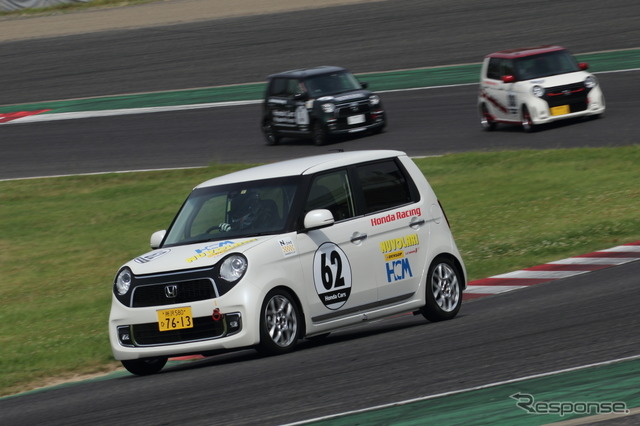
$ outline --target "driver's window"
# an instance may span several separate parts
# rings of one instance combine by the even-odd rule
[[[354,216],[354,206],[352,193],[347,174],[345,170],[329,173],[318,176],[314,179],[311,185],[305,206],[305,212],[317,209],[326,209],[331,211],[335,220],[340,221]]]
[[[213,197],[206,200],[201,207],[193,219],[191,226],[191,236],[194,236],[202,234],[210,230],[211,228],[216,226],[220,223],[225,222],[226,200],[226,194],[221,194],[223,195]]]

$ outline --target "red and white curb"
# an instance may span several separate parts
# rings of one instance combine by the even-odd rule
[[[463,295],[463,300],[473,299],[524,288],[533,285],[569,277],[640,260],[640,241],[622,245],[541,265],[470,282]]]

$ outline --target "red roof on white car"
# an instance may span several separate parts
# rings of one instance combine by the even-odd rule
[[[544,46],[529,47],[516,49],[504,50],[487,55],[487,57],[507,58],[509,59],[535,55],[543,53],[551,52],[556,51],[565,50],[565,48],[561,46],[555,45],[542,45]]]

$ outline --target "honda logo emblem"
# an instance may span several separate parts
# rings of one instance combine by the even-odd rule
[[[168,285],[164,287],[165,296],[168,298],[176,298],[178,293],[178,286],[176,285]]]

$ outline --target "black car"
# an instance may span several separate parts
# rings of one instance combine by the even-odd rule
[[[283,136],[293,137],[312,138],[316,145],[324,145],[330,136],[335,135],[362,132],[381,132],[387,124],[385,114],[380,97],[367,89],[367,83],[361,83],[345,68],[333,66],[321,66],[315,68],[294,70],[269,75],[263,110],[262,129],[268,145],[276,145]]]

